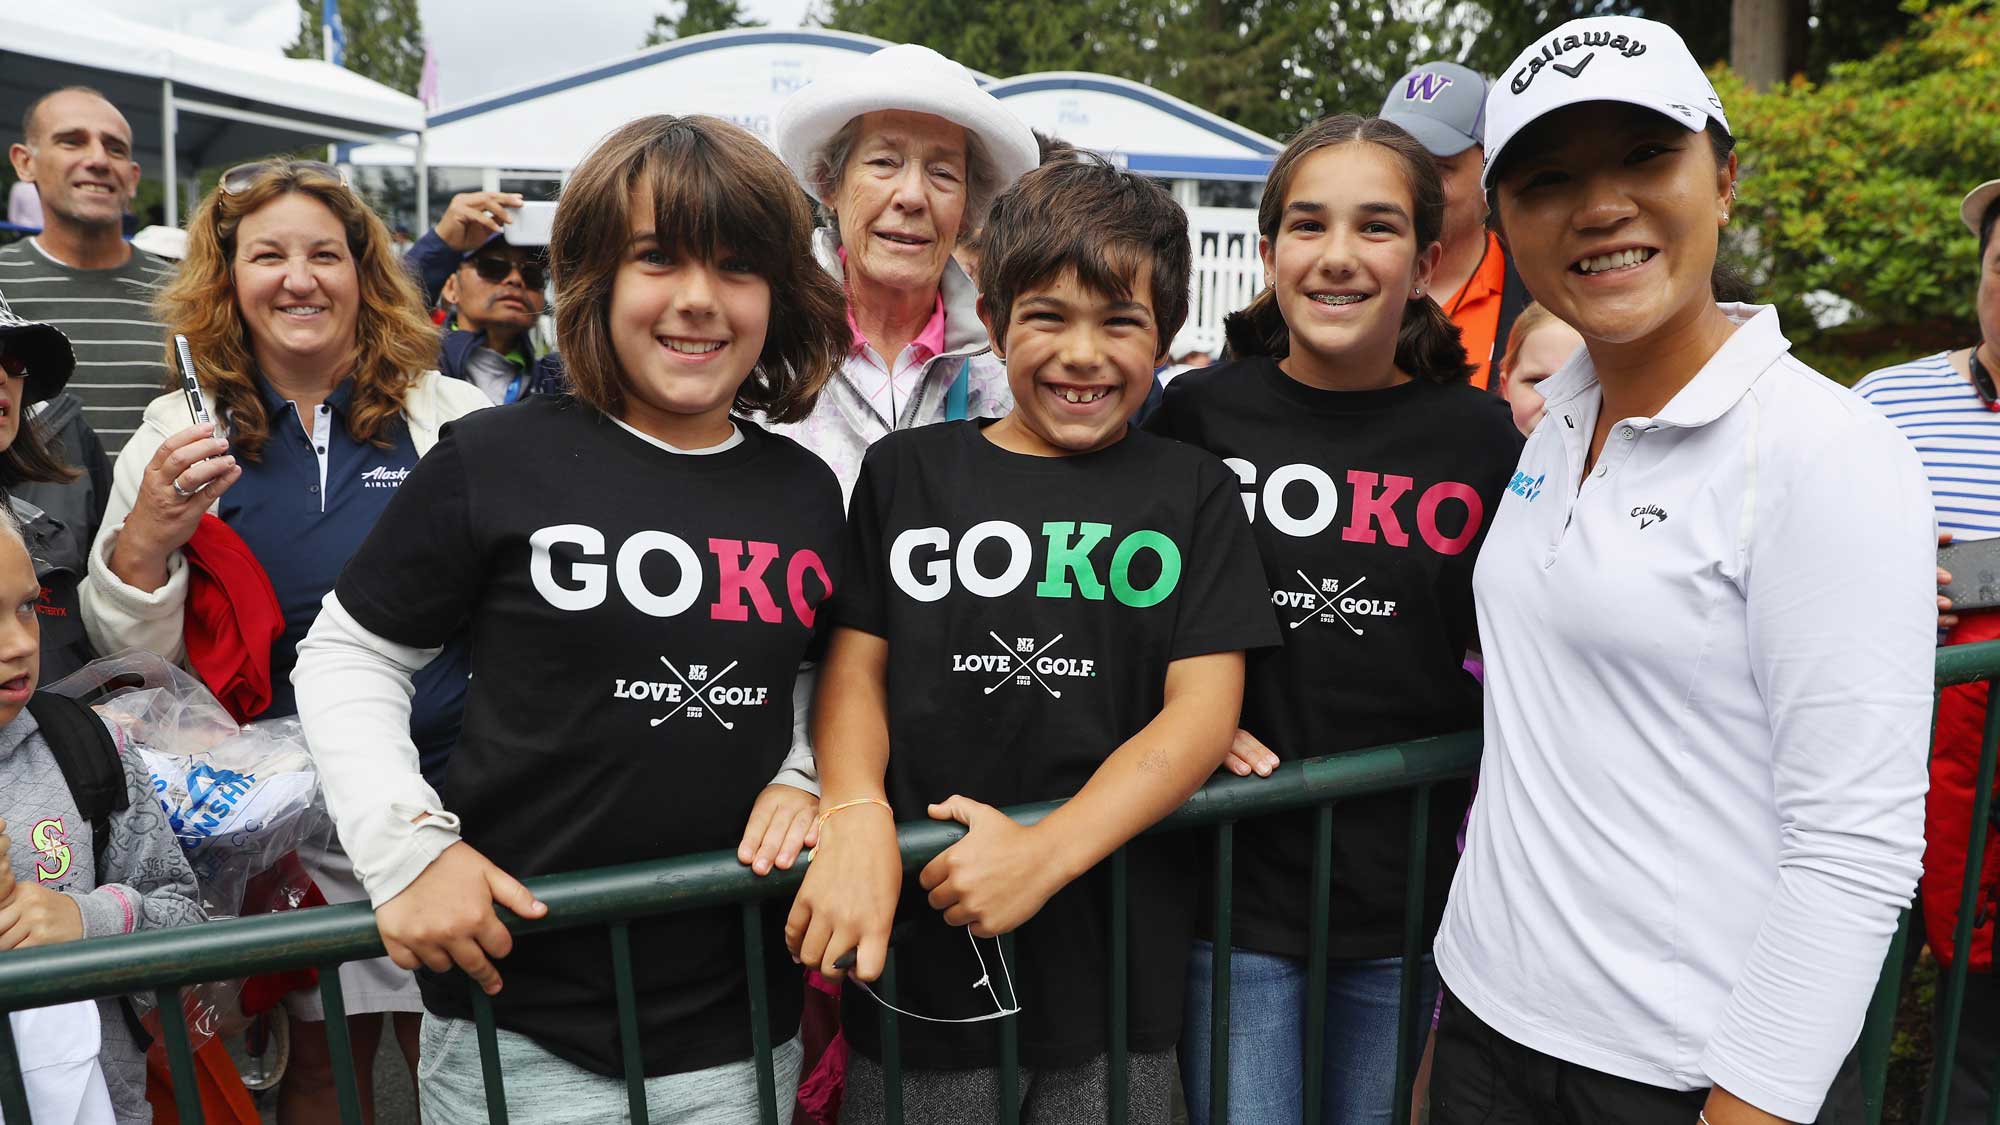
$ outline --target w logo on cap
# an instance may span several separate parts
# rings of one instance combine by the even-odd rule
[[[1407,77],[1405,81],[1405,99],[1415,101],[1432,102],[1447,88],[1453,84],[1453,79],[1448,76],[1432,72],[1418,72]]]

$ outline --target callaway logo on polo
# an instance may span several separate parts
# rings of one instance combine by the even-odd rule
[[[1652,526],[1653,523],[1665,521],[1667,517],[1665,511],[1655,505],[1634,506],[1629,515],[1638,519],[1640,528],[1642,529]]]
[[[1647,45],[1633,37],[1600,30],[1551,38],[1515,72],[1509,87],[1516,95],[1524,93],[1545,68],[1551,68],[1570,78],[1579,78],[1598,52],[1593,48],[1603,48],[1630,59],[1645,53]],[[1585,49],[1586,54],[1564,60],[1563,56]]]

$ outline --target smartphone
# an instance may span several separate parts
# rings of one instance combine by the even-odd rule
[[[209,427],[213,432],[214,422],[200,387],[189,344],[185,335],[175,334],[173,338],[182,389],[194,424]]]
[[[1937,565],[1951,574],[1952,582],[1938,591],[1952,601],[1952,612],[2000,607],[2000,537],[1951,543],[1938,550]]]
[[[502,229],[504,240],[511,245],[529,247],[546,247],[550,241],[557,204],[553,202],[540,202],[530,201],[518,207],[510,207],[512,222],[505,224]]]

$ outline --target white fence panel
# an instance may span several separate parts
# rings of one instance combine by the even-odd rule
[[[1201,349],[1213,354],[1219,352],[1223,338],[1224,317],[1247,306],[1263,286],[1263,269],[1257,248],[1256,211],[1244,208],[1189,208],[1192,261],[1191,293],[1188,322],[1179,340],[1186,346],[1174,350]]]

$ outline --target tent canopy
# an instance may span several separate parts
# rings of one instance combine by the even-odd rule
[[[1123,161],[1132,171],[1167,179],[1264,180],[1282,144],[1173,96],[1124,78],[1085,72],[1042,72],[1001,79],[986,88],[1022,120],[1044,133]]]
[[[144,175],[166,181],[169,223],[176,221],[177,176],[201,167],[223,165],[319,144],[401,138],[407,144],[420,142],[425,123],[420,101],[330,63],[241,49],[123,19],[93,7],[84,0],[0,5],[0,135],[15,141],[27,106],[47,91],[67,85],[93,86],[105,94],[133,125],[135,154]]]
[[[812,81],[823,67],[841,64],[889,45],[886,41],[845,32],[815,29],[742,29],[697,35],[442,110],[431,116],[425,155],[432,166],[490,168],[563,173],[573,168],[605,134],[634,118],[649,113],[717,113],[769,140],[777,110],[792,92]],[[356,164],[405,165],[410,160],[407,149],[365,145],[343,155]]]

